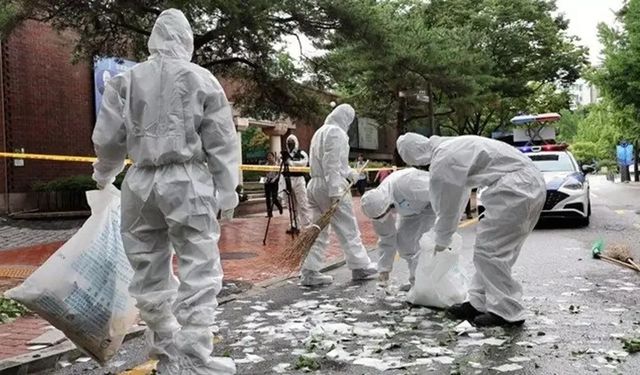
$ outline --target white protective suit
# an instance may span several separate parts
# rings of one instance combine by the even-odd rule
[[[479,311],[493,313],[510,322],[523,321],[524,309],[521,303],[522,289],[520,284],[512,278],[511,270],[518,257],[524,242],[535,226],[545,201],[546,187],[543,177],[530,159],[515,148],[499,141],[477,136],[442,137],[434,136],[427,138],[415,133],[409,133],[398,138],[397,147],[400,155],[407,164],[415,166],[430,166],[431,181],[430,190],[433,205],[437,218],[435,225],[435,240],[437,246],[448,247],[453,234],[456,230],[470,190],[475,187],[488,187],[482,196],[485,207],[485,217],[478,224],[474,256],[475,272],[469,292],[469,302]]]
[[[331,207],[331,200],[341,198],[348,185],[348,179],[357,178],[357,173],[350,168],[348,163],[349,145],[347,132],[355,117],[355,110],[349,104],[340,104],[326,118],[323,126],[318,129],[312,137],[310,149],[310,158],[311,178],[308,187],[309,204],[312,212],[312,223]],[[347,266],[352,270],[370,269],[373,265],[362,242],[360,233],[354,213],[351,194],[347,193],[340,203],[331,221],[331,229],[335,231],[345,255]],[[304,263],[302,269],[303,277],[306,271],[319,272],[323,267],[325,252],[329,242],[329,231],[326,227],[318,237]]]
[[[311,223],[310,219],[311,215],[308,201],[305,176],[304,172],[290,172],[291,189],[295,198],[295,205],[298,228],[307,228]],[[308,154],[299,148],[299,143],[298,139],[295,135],[291,134],[286,139],[287,150],[290,156],[287,160],[287,164],[292,167],[307,167],[309,160]],[[279,181],[279,192],[286,191],[286,178],[282,177]],[[292,149],[289,146],[290,141],[296,145]]]
[[[413,283],[420,238],[433,227],[435,220],[435,215],[430,203],[429,184],[429,172],[410,168],[391,173],[378,187],[365,193],[361,200],[361,206],[364,214],[372,220],[375,230],[379,237],[378,246],[380,253],[378,272],[391,272],[397,251],[407,263],[410,271],[410,282]]]
[[[190,62],[193,50],[192,29],[182,12],[171,8],[158,17],[148,43],[150,55],[148,60],[113,78],[107,85],[92,139],[98,159],[94,166],[94,179],[102,186],[111,183],[122,169],[126,154],[133,160],[122,187],[122,234],[124,246],[135,273],[130,289],[148,329],[152,357],[159,358],[158,372],[186,374],[235,374],[233,360],[212,357],[213,337],[209,327],[213,325],[217,302],[216,297],[221,289],[223,276],[218,247],[220,229],[216,220],[216,211],[234,208],[238,202],[236,189],[240,161],[237,156],[237,140],[231,109],[221,86],[210,72]],[[172,248],[178,256],[179,283],[172,271]]]

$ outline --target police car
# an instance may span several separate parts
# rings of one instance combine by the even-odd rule
[[[547,194],[541,217],[552,217],[567,218],[573,220],[584,226],[588,226],[591,213],[591,207],[589,183],[586,178],[586,174],[593,172],[593,167],[585,165],[581,168],[571,153],[566,150],[566,145],[553,145],[517,147],[528,156],[542,173],[546,182]],[[478,211],[480,215],[484,210],[481,200],[482,189],[478,193]]]

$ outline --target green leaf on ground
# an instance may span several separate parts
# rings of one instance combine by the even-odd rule
[[[623,349],[629,353],[633,353],[640,352],[640,338],[634,338],[630,339],[624,339],[623,342]]]
[[[24,306],[18,302],[14,300],[2,297],[0,297],[0,324],[5,323],[20,317],[29,313],[29,310]]]

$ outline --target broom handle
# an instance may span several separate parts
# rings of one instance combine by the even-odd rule
[[[608,261],[633,270],[637,272],[640,272],[640,271],[633,266],[632,266],[629,264],[609,257],[604,255],[600,255],[600,258]]]
[[[356,181],[351,181],[343,193],[340,200],[339,200],[331,206],[327,212],[333,210],[335,213],[335,211],[341,200],[343,198],[348,194],[346,193],[350,193],[351,188],[353,187]],[[367,166],[369,162],[369,160],[367,160],[363,166],[357,170],[358,173],[362,173]]]
[[[633,265],[637,270],[638,271],[640,272],[640,266],[637,262],[636,264],[635,261],[631,258],[627,259],[627,261]]]

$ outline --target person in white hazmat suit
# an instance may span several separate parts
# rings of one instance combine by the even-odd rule
[[[340,204],[331,219],[331,228],[335,231],[345,255],[347,265],[352,271],[352,279],[361,280],[369,278],[377,273],[375,264],[371,261],[363,244],[353,209],[352,198],[350,194],[343,196],[350,182],[357,178],[357,173],[350,168],[348,163],[349,145],[347,131],[356,118],[354,108],[347,104],[340,104],[326,117],[324,124],[313,135],[310,148],[310,157],[311,179],[308,186],[308,195],[312,216],[313,223],[336,202]],[[319,235],[303,264],[301,272],[301,284],[307,286],[330,284],[333,280],[330,275],[324,275],[320,271],[323,267],[325,252],[329,242],[329,228],[325,228]]]
[[[408,168],[392,173],[376,188],[365,193],[361,200],[361,207],[364,214],[372,220],[375,231],[379,237],[378,246],[380,256],[378,262],[379,279],[384,282],[389,281],[389,274],[393,268],[396,252],[407,262],[409,269],[409,284],[402,285],[401,290],[408,290],[413,285],[420,237],[432,228],[435,221],[435,214],[430,204],[429,183],[429,173],[415,168]]]
[[[468,294],[468,302],[449,308],[449,313],[457,318],[469,320],[478,326],[519,325],[524,322],[524,309],[521,301],[522,293],[521,285],[512,278],[512,268],[518,257],[524,242],[536,224],[545,201],[546,187],[543,177],[530,159],[514,147],[499,141],[477,136],[442,137],[436,136],[429,138],[413,133],[407,133],[397,139],[397,149],[403,160],[409,165],[428,168],[431,176],[430,185],[431,201],[436,214],[435,233],[436,252],[447,249],[457,228],[460,216],[468,199],[468,192],[475,187],[487,187],[482,197],[485,208],[484,219],[478,223],[473,259],[476,270]]]
[[[220,229],[216,219],[216,211],[234,208],[238,202],[236,191],[240,161],[237,156],[237,139],[230,106],[220,84],[210,72],[190,62],[193,51],[193,37],[191,27],[182,12],[172,9],[160,13],[148,42],[150,56],[148,60],[113,78],[107,85],[92,139],[98,159],[94,166],[93,177],[100,188],[107,187],[122,170],[127,154],[134,163],[128,171],[122,187],[122,235],[124,247],[134,271],[130,291],[148,328],[147,336],[150,346],[150,356],[159,360],[157,369],[160,374],[234,374],[235,366],[231,358],[212,358],[213,338],[211,330],[217,305],[216,296],[221,289],[223,276],[218,247]],[[172,270],[173,249],[178,256],[179,282]]]
[[[311,223],[310,219],[311,215],[308,201],[305,176],[305,172],[289,172],[288,177],[284,171],[283,176],[279,182],[279,191],[286,191],[286,177],[290,179],[291,186],[290,188],[295,201],[295,212],[298,229],[308,227]],[[293,133],[286,138],[287,155],[286,160],[287,165],[293,167],[307,167],[309,158],[305,151],[300,149],[298,139]],[[292,232],[289,229],[288,233]]]

